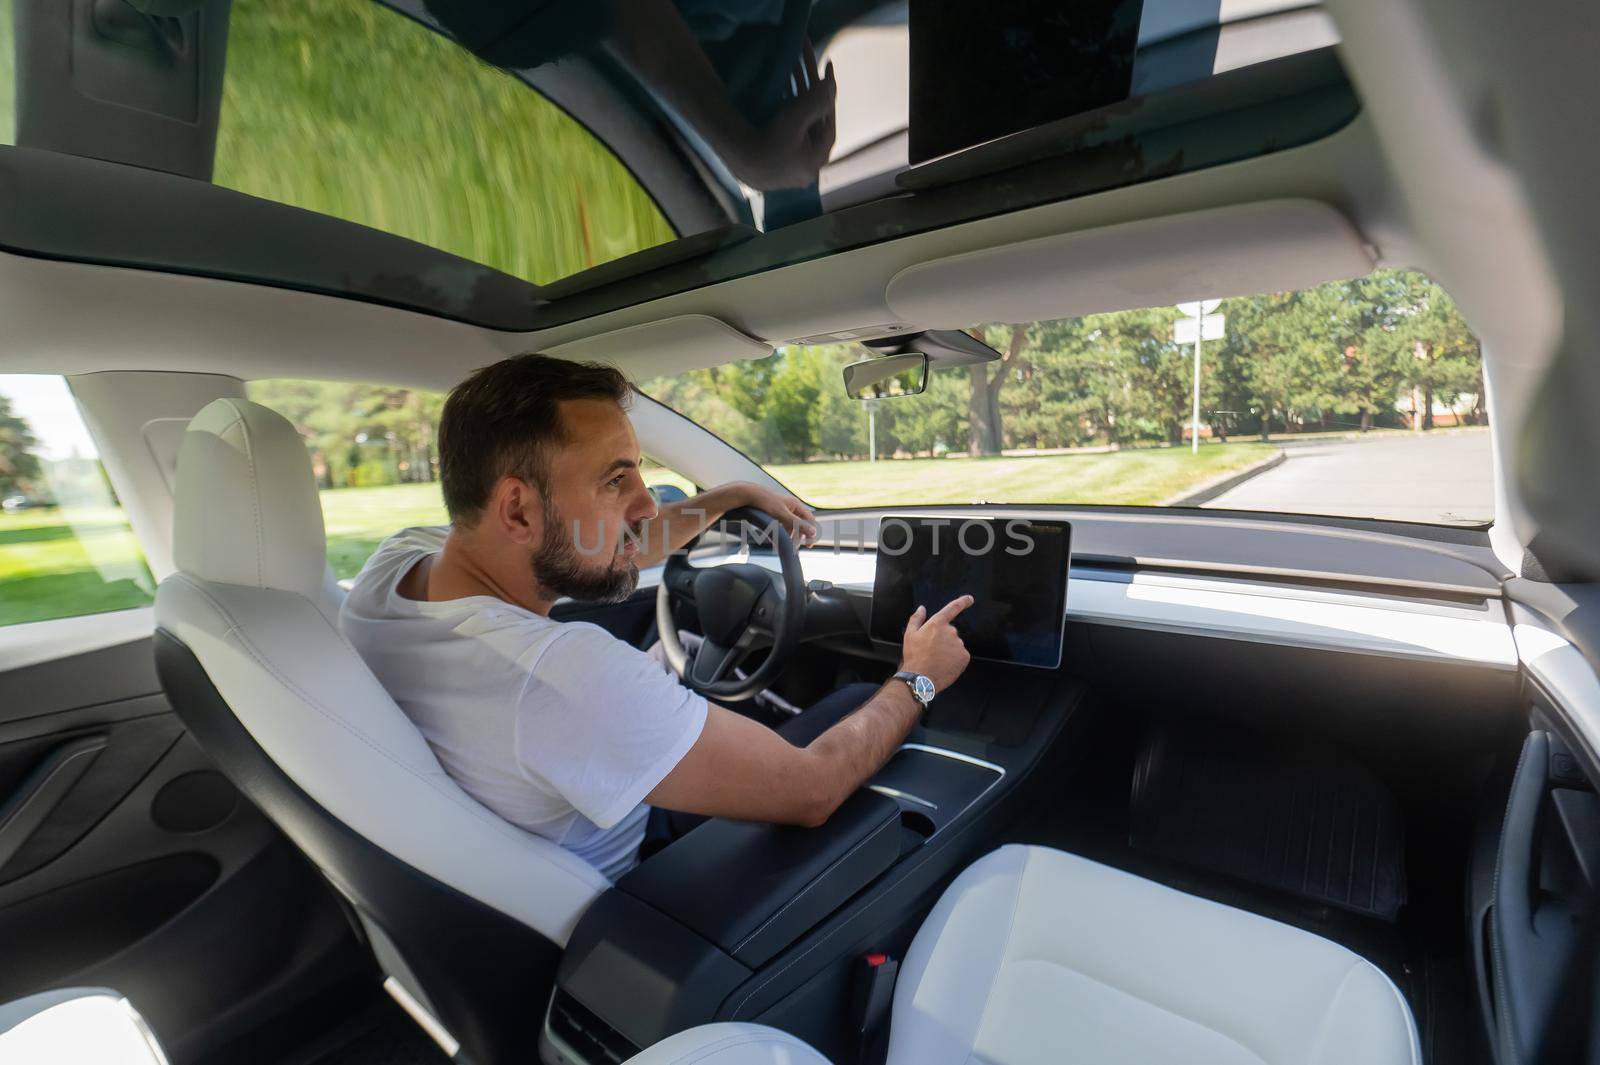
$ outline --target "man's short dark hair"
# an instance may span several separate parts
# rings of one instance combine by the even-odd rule
[[[580,399],[609,399],[626,410],[634,390],[620,370],[603,364],[574,362],[540,354],[522,354],[479,369],[450,392],[443,407],[438,436],[442,490],[445,505],[453,523],[473,526],[501,477],[514,476],[534,484],[542,494],[548,494],[548,449],[568,443],[560,412],[561,402]]]

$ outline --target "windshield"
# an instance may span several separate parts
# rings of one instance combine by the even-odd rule
[[[992,363],[932,368],[921,394],[862,402],[845,396],[842,368],[874,353],[856,344],[788,345],[769,358],[641,381],[641,390],[723,437],[808,503],[823,508],[933,504],[1098,504],[1212,507],[1471,525],[1493,519],[1492,467],[1479,345],[1445,292],[1421,274],[1389,271],[1300,291],[1046,321],[976,325],[970,332],[999,354]]]

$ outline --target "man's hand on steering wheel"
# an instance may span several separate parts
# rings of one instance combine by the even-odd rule
[[[772,545],[779,569],[749,561],[729,561],[702,569],[690,565],[686,554],[676,551],[666,559],[657,593],[657,626],[664,656],[686,685],[709,698],[729,702],[752,698],[774,681],[799,643],[805,620],[807,590],[797,544],[816,536],[815,518],[807,507],[787,495],[744,483],[724,485],[678,505],[685,508],[706,496],[703,514],[719,514],[710,524],[742,526]],[[691,659],[678,634],[674,603],[695,612],[702,640]],[[728,499],[760,498],[774,513],[746,504],[723,509]],[[741,672],[741,662],[763,650],[766,657],[749,673]]]
[[[818,533],[817,519],[812,509],[792,495],[784,491],[749,482],[730,482],[712,490],[717,493],[728,492],[732,499],[727,509],[751,507],[777,519],[798,545],[814,541]]]

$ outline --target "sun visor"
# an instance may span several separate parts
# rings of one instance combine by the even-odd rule
[[[717,318],[704,315],[684,315],[646,323],[542,348],[546,353],[577,361],[597,361],[617,366],[635,380],[739,361],[764,358],[772,354],[773,348],[742,333]]]
[[[886,289],[887,306],[896,317],[928,329],[962,328],[978,322],[1025,322],[1166,305],[1193,300],[1302,289],[1331,280],[1365,275],[1375,264],[1364,242],[1342,213],[1322,202],[1295,199],[1262,202],[1139,221],[1082,232],[1055,235],[918,264],[897,272]]]

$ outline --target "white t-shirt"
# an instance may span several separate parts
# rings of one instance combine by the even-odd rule
[[[643,800],[698,740],[708,714],[705,700],[679,683],[652,658],[589,622],[559,622],[488,595],[428,603],[401,596],[396,586],[418,561],[440,549],[448,529],[406,529],[382,543],[357,577],[340,613],[340,628],[398,704],[421,731],[446,771],[472,796],[511,823],[558,843],[614,879],[636,863],[648,812]]]

